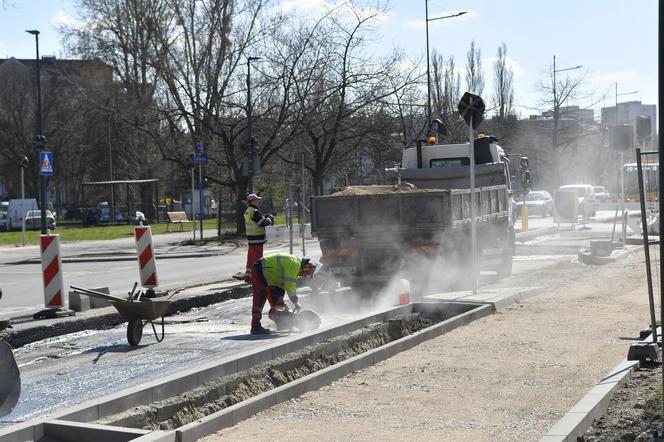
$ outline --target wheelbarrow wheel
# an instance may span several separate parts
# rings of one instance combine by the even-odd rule
[[[140,342],[142,337],[143,331],[143,321],[139,318],[134,318],[129,320],[127,330],[127,339],[129,344],[133,346],[137,346]]]

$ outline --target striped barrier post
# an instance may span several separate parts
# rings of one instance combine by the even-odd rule
[[[149,226],[135,226],[135,236],[138,260],[141,285],[142,287],[150,289],[158,286],[158,282],[154,248],[152,240],[151,229]]]
[[[53,234],[48,233],[40,236],[41,255],[41,259],[43,278],[45,305],[46,308],[60,308],[64,307],[64,287],[62,271],[62,264],[60,252],[60,244],[59,235]]]

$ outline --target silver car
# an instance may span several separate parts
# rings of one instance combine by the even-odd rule
[[[525,197],[525,203],[523,198],[515,203],[516,217],[520,217],[522,208],[525,204],[528,210],[528,216],[537,215],[544,217],[551,215],[553,212],[553,199],[548,191],[540,190],[535,190],[528,192]]]
[[[26,213],[25,219],[25,223],[26,229],[37,229],[41,228],[41,210],[31,210]],[[53,214],[50,210],[46,210],[46,225],[47,229],[56,229],[56,223],[55,218]]]

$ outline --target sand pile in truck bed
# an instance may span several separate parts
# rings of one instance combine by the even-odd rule
[[[343,196],[366,195],[388,194],[393,193],[425,192],[438,192],[442,189],[420,189],[414,186],[401,185],[401,187],[393,186],[384,186],[377,185],[373,186],[349,186],[340,191],[331,194],[330,196]]]

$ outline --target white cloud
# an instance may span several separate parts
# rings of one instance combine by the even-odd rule
[[[70,15],[63,9],[59,9],[49,20],[49,24],[56,28],[63,26],[75,28],[75,27],[79,27],[83,24],[79,20],[74,17]]]
[[[467,10],[465,14],[457,17],[452,17],[445,19],[431,21],[437,17],[443,17],[457,14],[461,11],[441,11],[437,13],[429,13],[429,29],[440,27],[448,27],[459,21],[468,21],[473,19],[479,14],[473,10]],[[402,24],[401,28],[408,29],[425,29],[425,19],[420,20],[412,20]]]
[[[514,78],[524,78],[528,76],[527,71],[521,66],[519,62],[512,58],[508,56],[506,59],[506,64],[512,71],[514,75]],[[493,75],[493,70],[497,57],[491,57],[482,60],[482,69],[486,76]]]
[[[319,16],[329,9],[332,6],[327,1],[323,0],[284,0],[279,4],[277,5],[277,9],[287,14],[291,13],[303,16]]]

